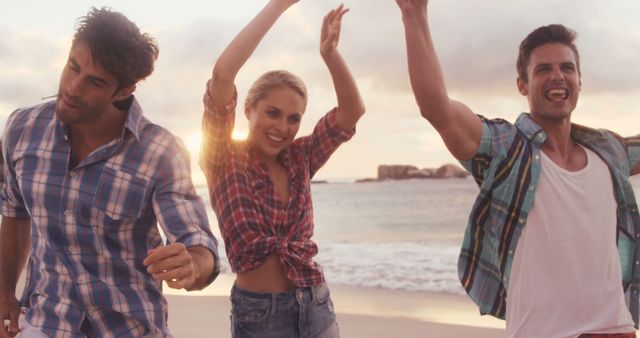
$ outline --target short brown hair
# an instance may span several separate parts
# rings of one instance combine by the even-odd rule
[[[159,51],[155,40],[146,33],[141,33],[136,25],[121,13],[112,11],[108,8],[98,8],[93,7],[88,14],[80,19],[73,40],[72,47],[79,43],[85,43],[91,52],[92,58],[96,62],[108,72],[118,79],[120,89],[134,84],[150,75],[154,68],[154,63],[158,56]]]
[[[577,36],[575,31],[560,24],[552,24],[545,26],[541,26],[530,33],[521,43],[519,49],[519,53],[517,61],[517,69],[519,78],[522,79],[525,83],[528,82],[527,69],[532,51],[539,46],[549,43],[560,43],[569,47],[573,52],[576,58],[577,68],[579,74],[580,70],[579,54],[576,46],[574,42]]]

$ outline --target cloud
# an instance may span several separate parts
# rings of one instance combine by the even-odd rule
[[[431,0],[429,6],[430,25],[450,95],[464,102],[476,112],[491,117],[502,117],[512,121],[528,104],[515,88],[515,63],[519,42],[534,28],[551,23],[562,23],[578,31],[583,75],[583,90],[575,117],[577,122],[609,128],[625,134],[637,134],[637,98],[640,91],[640,69],[636,65],[640,55],[640,27],[635,14],[640,12],[640,2],[628,1],[602,2],[595,0],[538,1],[520,0],[446,1]],[[346,4],[351,10],[345,17],[339,48],[357,81],[367,108],[354,139],[343,146],[321,172],[319,178],[373,176],[378,163],[407,163],[423,166],[433,166],[452,160],[436,133],[419,114],[408,79],[403,26],[399,9],[393,0],[351,0]],[[159,40],[160,53],[155,72],[138,86],[137,94],[148,117],[185,139],[199,129],[202,110],[202,94],[215,60],[234,37],[265,4],[266,0],[243,0],[241,4],[186,0],[178,9],[170,5],[112,0],[113,7],[123,12]],[[75,19],[86,12],[87,4],[69,1],[62,5],[52,3],[35,13],[28,0],[0,15],[0,122],[14,108],[37,103],[40,97],[54,94],[67,53]],[[310,100],[300,133],[309,133],[320,116],[337,103],[330,76],[319,54],[319,32],[323,15],[339,4],[339,0],[314,1],[306,0],[294,6],[275,24],[238,75],[236,82],[241,101],[254,80],[266,70],[287,69],[300,76],[309,88]],[[12,19],[58,11],[53,22],[37,16],[29,22]],[[241,114],[235,123],[242,128],[247,123]]]
[[[0,30],[0,59],[3,65],[0,69],[0,102],[12,110],[22,106],[34,104],[42,97],[55,94],[60,70],[67,52],[65,42],[40,35],[35,32],[21,31]],[[5,116],[11,112],[1,111],[0,115]]]

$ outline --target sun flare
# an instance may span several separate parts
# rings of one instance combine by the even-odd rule
[[[198,154],[200,149],[202,139],[202,135],[200,131],[196,131],[189,135],[185,140],[185,144],[192,156],[194,156]]]
[[[246,140],[248,136],[248,132],[246,130],[242,130],[234,129],[232,133],[232,139],[237,140]]]
[[[202,135],[200,131],[197,131],[192,133],[184,139],[185,145],[193,157],[199,153],[202,141]],[[232,133],[232,139],[237,140],[245,140],[248,136],[248,132],[245,130],[241,130],[235,129]]]

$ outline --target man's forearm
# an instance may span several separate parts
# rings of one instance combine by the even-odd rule
[[[0,292],[15,293],[16,285],[22,269],[26,263],[30,250],[31,245],[30,236],[30,219],[21,218],[3,217],[0,227]]]
[[[428,26],[427,13],[417,13],[409,18],[404,18],[405,34],[405,38],[407,46],[407,55],[410,80],[417,102],[424,117],[428,119],[432,122],[438,122],[440,112],[447,111],[450,102],[446,88],[440,64],[436,53]]]

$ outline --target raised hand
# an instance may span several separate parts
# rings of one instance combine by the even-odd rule
[[[428,0],[396,0],[397,5],[399,6],[401,10],[405,11],[406,10],[421,10],[426,9],[428,2]]]
[[[330,11],[324,18],[321,30],[320,47],[320,52],[323,58],[326,58],[330,56],[336,51],[339,40],[341,28],[341,22],[342,18],[350,9],[345,9],[343,4],[342,4],[336,8]]]

